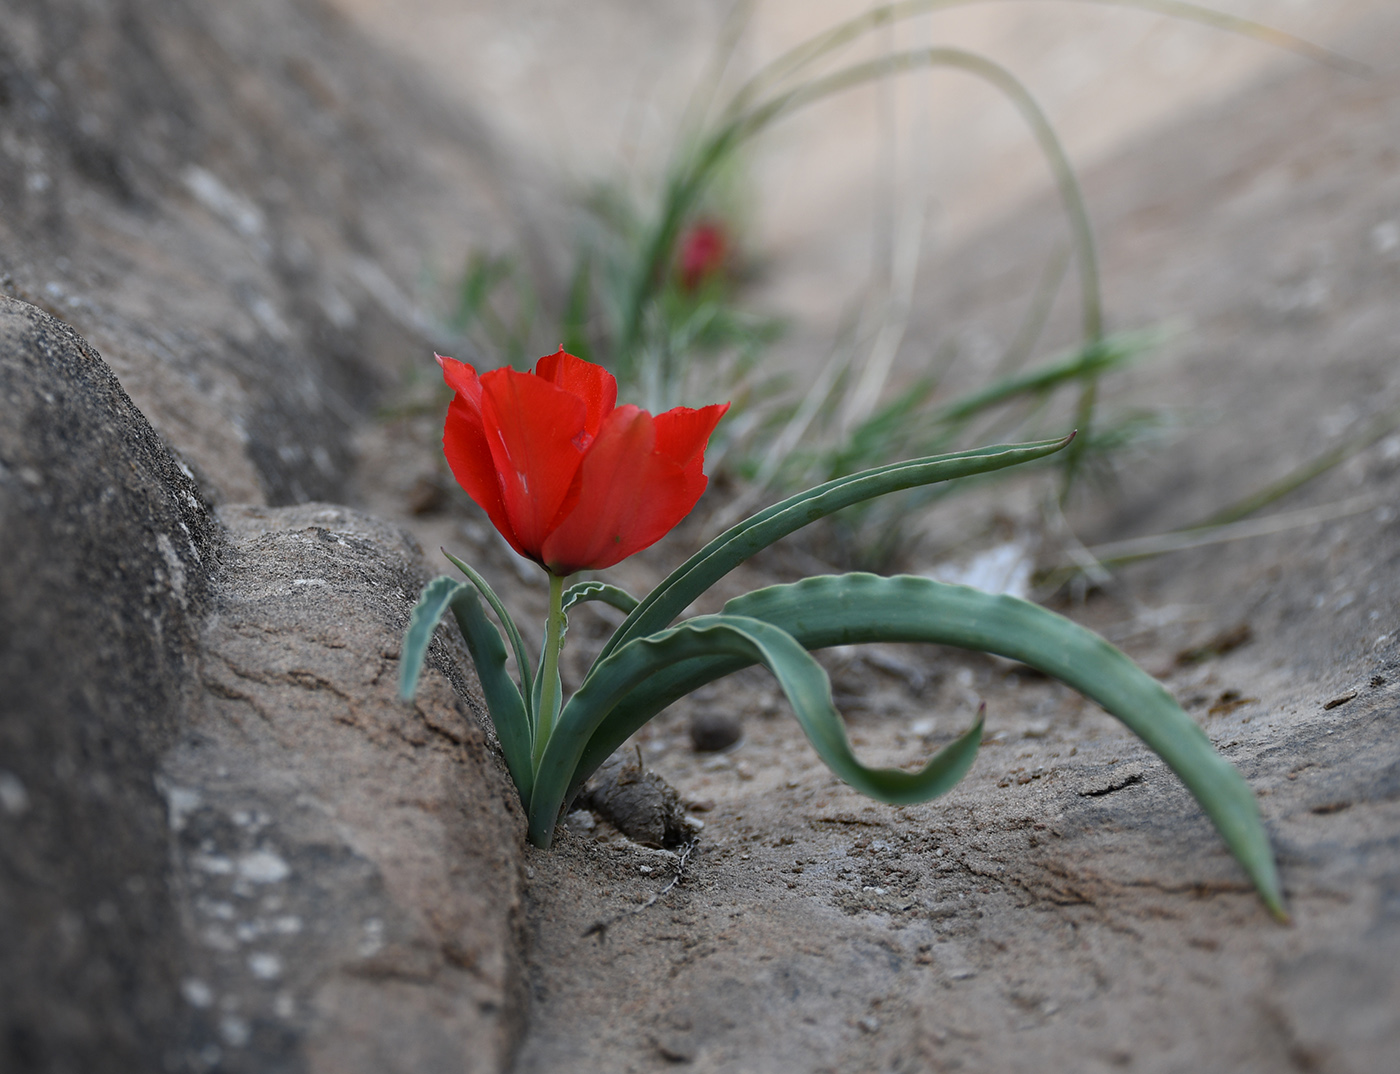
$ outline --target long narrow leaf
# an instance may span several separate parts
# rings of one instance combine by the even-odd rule
[[[1053,360],[1037,368],[1009,375],[936,409],[929,420],[939,422],[959,421],[1021,396],[1048,391],[1073,381],[1102,375],[1134,360],[1160,344],[1164,334],[1158,330],[1115,335],[1089,343],[1073,353]]]
[[[530,762],[530,723],[519,691],[505,669],[506,651],[498,630],[486,618],[472,586],[447,576],[438,576],[425,587],[413,611],[401,650],[399,692],[402,701],[410,701],[415,693],[428,646],[445,610],[451,608],[472,657],[488,708],[515,784],[523,802],[528,803],[532,778]]]
[[[410,623],[405,635],[400,656],[399,696],[402,701],[410,701],[414,695],[428,647],[443,614],[464,585],[449,576],[439,576],[426,585],[411,614]]]
[[[1067,445],[1073,437],[1027,444],[990,446],[957,453],[900,462],[841,477],[795,495],[742,521],[717,537],[679,567],[639,604],[603,649],[594,668],[624,643],[664,629],[693,601],[720,578],[760,550],[808,524],[858,502],[908,488],[998,470],[1052,454]]]
[[[1233,766],[1216,752],[1206,736],[1161,685],[1101,637],[1054,613],[1025,601],[916,577],[885,578],[866,574],[810,578],[794,584],[769,587],[728,602],[724,614],[749,616],[777,625],[809,648],[874,641],[926,641],[998,654],[1027,664],[1075,687],[1125,724],[1167,763],[1200,803],[1275,915],[1285,916],[1272,852],[1251,790]]]
[[[621,699],[607,714],[589,738],[576,766],[564,799],[570,800],[584,783],[628,738],[669,705],[704,685],[753,664],[753,659],[743,654],[707,654],[680,661],[656,672]]]
[[[499,631],[487,618],[476,592],[466,584],[453,582],[459,588],[450,603],[474,663],[486,702],[510,772],[523,804],[529,806],[533,783],[531,759],[532,729],[524,701],[518,688],[506,670],[507,653]]]
[[[511,644],[516,660],[522,695],[525,699],[526,712],[530,719],[532,729],[534,725],[533,707],[530,696],[530,686],[533,676],[532,668],[517,627],[503,603],[483,577],[472,567],[443,549],[443,554],[455,566],[463,572],[494,611]]]
[[[569,702],[544,754],[529,809],[529,837],[536,846],[547,847],[578,763],[589,740],[611,710],[628,693],[664,670],[697,657],[736,656],[766,666],[779,682],[803,730],[824,762],[841,778],[867,795],[889,803],[909,803],[931,799],[954,787],[973,762],[981,736],[981,715],[970,730],[939,752],[919,772],[865,767],[856,759],[831,698],[830,683],[824,670],[793,636],[770,624],[740,616],[700,616],[669,630],[631,642],[608,659]]]

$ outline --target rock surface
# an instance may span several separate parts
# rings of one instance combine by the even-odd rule
[[[412,707],[396,700],[398,644],[423,580],[418,547],[393,528],[336,506],[228,507],[218,520],[96,353],[69,328],[29,305],[0,297],[0,390],[7,404],[0,439],[0,785],[0,1010],[6,1071],[493,1071],[505,1067],[521,1031],[519,944],[521,813],[509,780],[489,746],[461,659],[435,642],[425,680]]]
[[[395,532],[346,514],[353,578],[334,573],[343,628],[315,620],[317,605],[239,589],[246,582],[315,597],[292,582],[320,566],[296,538],[267,538],[251,574],[240,556],[239,518],[254,506],[353,496],[354,441],[366,416],[408,366],[449,345],[417,297],[424,265],[454,270],[470,243],[504,235],[530,214],[500,212],[530,184],[511,182],[469,114],[441,109],[316,0],[259,0],[230,7],[175,0],[0,0],[0,548],[0,1067],[7,1071],[394,1069],[499,1069],[517,1037],[515,823],[495,779],[465,697],[437,677],[413,710],[398,707],[390,683],[358,676],[389,665],[419,581],[417,552]],[[216,653],[226,680],[240,667],[269,681],[241,687],[273,721],[326,713],[300,746],[282,722],[274,742],[246,740],[245,761],[201,767],[201,757],[226,756],[241,701],[207,691]],[[322,687],[352,695],[358,730],[336,721]],[[218,631],[258,616],[269,627],[232,640]],[[402,776],[413,791],[382,802],[360,777],[388,792]],[[278,659],[319,678],[280,681]],[[216,923],[238,950],[208,946]],[[210,513],[211,502],[227,508],[233,536]],[[231,875],[199,867],[215,860],[234,863]],[[281,897],[293,908],[275,915],[261,907]],[[316,748],[332,760],[320,769],[305,760]]]
[[[169,879],[165,812],[152,780],[158,755],[177,735],[193,693],[193,669],[222,539],[196,485],[171,455],[96,353],[68,327],[31,306],[0,296],[0,706],[0,1067],[18,1072],[162,1069],[182,1013],[176,989],[183,955]]]
[[[498,757],[491,753],[461,671],[463,652],[434,645],[428,670],[412,707],[397,700],[398,646],[422,582],[416,548],[389,526],[341,507],[313,504],[292,508],[227,507],[228,547],[202,659],[203,698],[184,737],[163,759],[160,775],[175,837],[175,877],[190,954],[181,992],[194,1011],[187,1060],[193,1069],[258,1072],[278,1070],[420,1074],[503,1070],[521,1032],[518,951],[523,815]]]
[[[313,0],[248,0],[235,6],[186,0],[2,0],[0,15],[0,291],[41,306],[72,324],[101,352],[162,436],[182,454],[214,501],[285,503],[347,496],[355,423],[406,370],[447,345],[416,294],[424,272],[454,274],[469,245],[497,241],[540,214],[503,213],[531,184],[504,178],[488,141],[465,109],[449,113],[408,83],[337,16]]]

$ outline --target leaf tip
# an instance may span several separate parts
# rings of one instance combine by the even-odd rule
[[[406,704],[413,701],[416,690],[418,675],[413,673],[406,664],[401,672],[398,687],[396,693],[399,701]]]

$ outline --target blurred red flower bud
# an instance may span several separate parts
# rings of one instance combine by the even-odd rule
[[[723,268],[728,251],[728,238],[726,230],[721,224],[711,221],[702,221],[693,225],[682,237],[678,262],[680,283],[683,290],[693,291]]]

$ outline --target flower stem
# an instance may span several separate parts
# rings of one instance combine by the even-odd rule
[[[552,732],[556,693],[559,688],[558,667],[558,657],[563,638],[565,618],[562,608],[562,601],[565,579],[550,572],[549,577],[549,607],[541,665],[541,685],[534,743],[533,760],[537,769]]]

